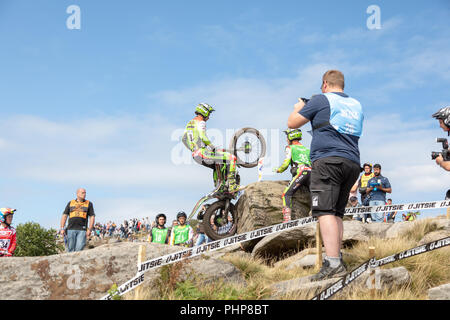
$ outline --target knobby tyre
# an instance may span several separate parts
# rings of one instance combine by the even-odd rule
[[[266,143],[264,138],[262,134],[256,129],[247,127],[248,128],[243,128],[237,131],[233,136],[230,142],[229,148],[233,155],[237,156],[237,165],[247,168],[252,168],[258,165],[259,159],[265,156],[266,150]],[[244,135],[253,135],[259,141],[260,147],[257,153],[252,161],[248,161],[239,154],[237,150],[241,147],[237,145],[238,139]],[[252,145],[252,149],[256,146]]]
[[[228,212],[227,217],[231,215],[232,219],[232,224],[230,227],[226,227],[228,221],[223,219],[222,213],[225,208],[226,201],[217,201],[209,206],[205,213],[203,217],[203,223],[205,232],[207,236],[213,240],[219,240],[231,236],[236,233],[237,229],[237,214],[235,206],[231,203],[230,203]],[[213,222],[217,229],[215,231],[210,223]],[[218,229],[222,227],[222,230]]]

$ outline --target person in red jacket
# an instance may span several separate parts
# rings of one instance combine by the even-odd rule
[[[6,208],[0,208],[0,224],[1,222],[0,231],[0,257],[11,257],[16,249],[16,230],[11,225],[14,212],[15,214],[16,209]]]

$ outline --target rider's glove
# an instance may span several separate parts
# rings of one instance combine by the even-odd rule
[[[272,172],[277,173],[278,173],[278,168],[274,168],[273,167]]]

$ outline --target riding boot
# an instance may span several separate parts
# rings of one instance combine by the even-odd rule
[[[236,182],[235,172],[230,172],[227,178],[228,184],[228,192],[232,193],[233,192],[237,191],[240,187]]]

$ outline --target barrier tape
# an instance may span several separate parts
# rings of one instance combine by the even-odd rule
[[[135,277],[118,287],[118,294],[122,295],[129,291],[133,290],[144,282],[144,273],[156,268],[200,255],[208,251],[213,251],[221,249],[231,245],[255,239],[282,232],[294,228],[311,224],[318,221],[318,219],[314,217],[307,217],[274,225],[232,236],[203,245],[197,246],[146,261],[138,265],[138,271]],[[113,295],[109,294],[101,298],[101,300],[111,300]]]
[[[410,249],[401,252],[378,260],[374,258],[365,262],[357,268],[340,279],[328,287],[311,299],[312,300],[327,300],[350,284],[370,268],[374,268],[417,255],[435,250],[450,245],[450,237],[447,237]]]
[[[444,200],[440,201],[421,202],[405,204],[387,205],[372,206],[354,207],[349,207],[345,209],[345,215],[363,214],[376,213],[388,212],[397,211],[416,210],[439,209],[450,207],[450,200]]]
[[[152,269],[165,265],[171,264],[185,259],[194,257],[208,251],[213,251],[221,249],[231,245],[267,236],[273,234],[286,231],[293,228],[310,224],[319,220],[314,217],[307,217],[262,228],[211,242],[207,244],[193,247],[181,251],[145,261],[137,266],[138,270],[135,277],[118,287],[118,294],[122,295],[129,291],[133,290],[144,282],[144,273]],[[386,205],[366,207],[346,208],[345,215],[350,215],[363,213],[384,212],[421,209],[436,209],[450,207],[450,200],[439,201],[423,202],[395,205]],[[111,300],[113,296],[109,294],[101,298],[101,300]]]

